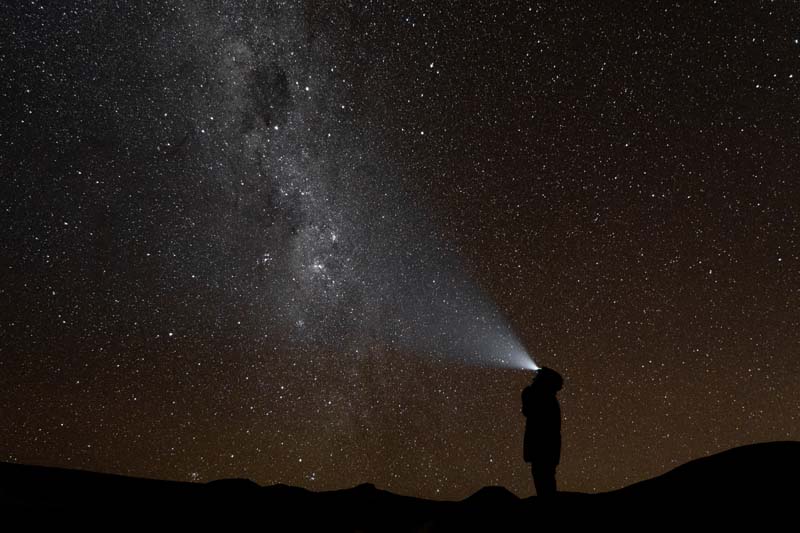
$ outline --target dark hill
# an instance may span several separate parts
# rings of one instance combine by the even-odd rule
[[[684,499],[706,498],[713,494],[715,498],[738,499],[780,499],[783,495],[791,493],[797,494],[800,477],[800,442],[785,441],[755,444],[732,449],[708,457],[697,459],[676,468],[658,477],[637,483],[608,494],[624,497],[650,498],[677,497]]]
[[[262,487],[246,479],[220,480],[205,484],[161,481],[65,469],[0,463],[0,511],[6,519],[12,515],[26,520],[106,526],[153,525],[245,525],[263,530],[366,531],[500,531],[545,530],[558,527],[609,525],[636,529],[670,525],[704,525],[742,524],[742,519],[762,526],[772,521],[795,520],[795,507],[800,499],[800,442],[776,442],[746,446],[692,461],[662,475],[612,492],[597,494],[560,493],[552,502],[533,497],[521,500],[502,487],[486,487],[460,502],[441,502],[396,495],[367,484],[339,491],[318,492],[282,485]]]

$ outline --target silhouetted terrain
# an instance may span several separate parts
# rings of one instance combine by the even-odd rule
[[[262,530],[361,531],[532,531],[577,525],[592,526],[602,524],[620,527],[650,529],[667,525],[730,524],[786,524],[791,530],[797,526],[796,507],[800,501],[800,442],[776,442],[745,446],[687,463],[658,477],[611,492],[596,494],[560,493],[554,500],[520,499],[502,487],[486,487],[460,502],[440,502],[396,495],[367,484],[344,490],[317,493],[283,485],[263,487],[244,479],[221,480],[203,484],[151,480],[80,471],[5,463],[0,463],[0,510],[5,518],[25,519],[29,526],[54,521],[116,528],[134,525],[161,525],[177,523],[184,525],[245,525]]]

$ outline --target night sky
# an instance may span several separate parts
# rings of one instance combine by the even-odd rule
[[[558,487],[574,491],[608,490],[651,477],[694,458],[748,443],[800,438],[800,10],[793,1],[711,2],[247,2],[73,2],[12,2],[0,20],[0,443],[0,460],[181,480],[235,477],[328,490],[368,482],[400,494],[460,500],[485,485],[503,485],[522,497],[534,493],[529,469],[523,461],[520,394],[532,372],[491,363],[498,346],[516,346],[515,334],[537,362],[562,372],[563,451]]]

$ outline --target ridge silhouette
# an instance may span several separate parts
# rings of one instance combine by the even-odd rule
[[[0,510],[7,519],[22,519],[39,523],[46,519],[61,524],[117,526],[123,524],[162,525],[166,522],[182,525],[245,524],[268,530],[368,531],[527,531],[552,527],[608,525],[640,530],[663,525],[740,525],[752,520],[763,531],[767,524],[796,520],[796,504],[800,497],[800,442],[786,441],[750,445],[694,460],[654,478],[613,491],[596,494],[560,492],[552,498],[529,497],[522,500],[502,487],[485,487],[462,501],[434,501],[399,495],[365,484],[349,489],[319,492],[284,485],[260,486],[248,480],[222,480],[206,483],[162,481],[83,471],[0,462]]]

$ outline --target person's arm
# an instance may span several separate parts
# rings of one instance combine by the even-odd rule
[[[526,387],[523,391],[521,396],[522,410],[522,414],[527,418],[530,414],[529,404],[528,397],[528,388]]]

